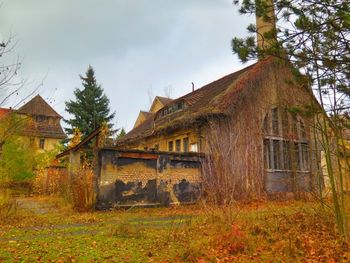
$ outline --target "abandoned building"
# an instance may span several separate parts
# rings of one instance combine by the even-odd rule
[[[319,109],[318,104],[309,87],[295,82],[292,65],[287,61],[272,57],[267,57],[254,64],[230,74],[176,99],[156,97],[149,111],[141,111],[132,130],[119,140],[114,147],[97,147],[97,164],[96,177],[97,201],[104,204],[121,204],[130,202],[147,203],[158,203],[165,199],[171,202],[194,202],[199,196],[204,177],[214,180],[215,174],[222,174],[233,179],[229,182],[235,186],[231,190],[239,195],[256,196],[266,193],[309,191],[314,188],[314,181],[319,172],[318,165],[320,161],[311,127],[313,116],[301,114],[304,109]],[[257,28],[263,33],[269,31],[272,25],[257,17]],[[70,154],[71,160],[77,159],[79,149],[80,145],[63,153],[59,157]],[[258,45],[262,48],[268,44],[258,34]]]
[[[11,113],[18,117],[20,117],[25,127],[21,127],[19,131],[19,135],[29,138],[34,144],[39,151],[43,151],[52,150],[59,144],[61,140],[66,138],[66,135],[63,130],[61,126],[60,122],[62,118],[39,94],[18,109],[10,109],[2,108],[0,112],[0,118],[10,117]]]

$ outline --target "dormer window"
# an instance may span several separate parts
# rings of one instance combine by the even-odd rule
[[[158,112],[156,119],[160,118],[165,116],[176,112],[181,110],[185,108],[185,102],[183,101],[179,101],[165,107]]]
[[[36,119],[37,122],[44,122],[46,120],[45,116],[37,116]]]

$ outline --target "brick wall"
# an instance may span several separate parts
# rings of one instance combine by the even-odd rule
[[[198,199],[200,192],[200,155],[192,153],[188,154],[180,154],[160,152],[156,153],[139,151],[135,150],[121,151],[110,149],[102,149],[99,153],[98,196],[98,206],[103,207],[109,207],[114,205],[131,204],[153,204],[158,203],[162,204],[192,202]]]

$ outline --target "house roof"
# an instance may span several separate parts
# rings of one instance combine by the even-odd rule
[[[45,116],[63,118],[42,98],[39,94],[32,99],[16,111],[18,112],[16,113],[24,114],[32,116]]]
[[[27,126],[23,132],[23,134],[27,136],[42,137],[47,138],[64,139],[67,137],[62,128],[62,127],[59,122],[57,123],[51,123],[46,121],[40,122],[39,122],[35,120],[30,120]]]
[[[134,127],[135,128],[141,125],[146,120],[153,117],[154,115],[154,113],[150,112],[142,111],[141,110],[138,116],[138,117],[135,122]]]
[[[156,96],[159,101],[164,105],[165,105],[171,102],[172,100],[173,102],[173,99],[166,97]]]
[[[32,99],[16,111],[16,113],[26,115],[32,119],[27,126],[23,133],[28,136],[43,137],[48,138],[65,139],[66,135],[63,130],[58,119],[62,118],[39,94]],[[49,120],[45,119],[41,120],[39,116],[52,117],[57,120]]]
[[[0,108],[0,119],[1,119],[6,116],[11,112],[12,112],[12,109],[6,108]]]
[[[146,119],[147,119],[154,116],[154,113],[150,112],[142,111],[139,112],[144,115]]]
[[[162,108],[166,105],[172,101],[174,100],[171,99],[166,97],[156,96],[153,101],[151,106],[149,112],[154,113],[158,110],[157,107],[157,102],[159,105],[159,103],[161,104],[160,108]]]
[[[252,86],[251,83],[257,82],[270,67],[275,64],[273,58],[269,57],[245,68],[225,76],[194,91],[172,101],[167,104],[166,107],[158,111],[153,118],[149,118],[139,126],[133,129],[122,138],[116,145],[122,146],[151,136],[182,127],[189,127],[195,123],[211,116],[224,116],[231,112],[234,105],[247,88]],[[163,111],[179,102],[183,102],[185,106],[183,109],[175,111],[170,114],[161,114]]]

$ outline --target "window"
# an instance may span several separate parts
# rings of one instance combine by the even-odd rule
[[[272,108],[272,134],[275,135],[279,135],[279,119],[278,108],[274,108],[273,110]]]
[[[181,110],[185,108],[185,102],[183,101],[179,101],[165,107],[158,112],[157,115],[156,119],[160,118],[173,113]]]
[[[173,141],[169,141],[168,144],[168,151],[171,152],[173,151],[173,146],[174,148]]]
[[[43,122],[47,119],[43,116],[37,116],[36,118],[37,122]]]
[[[45,145],[45,139],[41,138],[39,141],[39,147],[40,149],[44,149]]]
[[[176,152],[181,152],[181,140],[179,139],[175,141],[175,148]]]
[[[189,150],[189,138],[187,137],[183,139],[183,152],[188,152]]]
[[[302,170],[309,170],[309,151],[308,144],[306,143],[301,143],[301,158],[300,158],[301,160]]]
[[[190,146],[190,152],[198,152],[198,144],[196,143],[192,143]]]
[[[265,168],[269,170],[288,171],[292,170],[303,171],[309,171],[309,147],[307,138],[307,134],[303,120],[299,117],[288,114],[287,110],[281,111],[277,108],[273,108],[265,117],[263,122],[264,138],[263,142],[264,152],[264,162]]]

